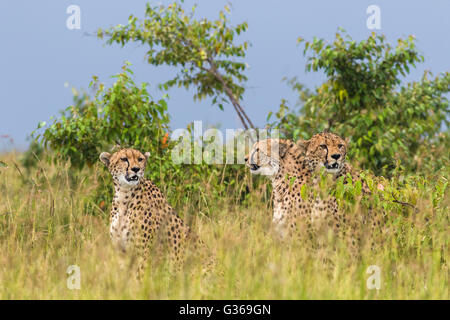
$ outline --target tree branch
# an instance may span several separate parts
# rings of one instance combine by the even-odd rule
[[[238,100],[234,95],[232,91],[227,84],[220,73],[219,73],[215,63],[211,58],[206,59],[210,65],[210,68],[206,70],[211,73],[222,85],[224,89],[226,94],[229,98],[240,118],[246,130],[250,127],[254,129],[255,127],[241,106]],[[246,119],[249,125],[249,127],[245,121],[244,121],[243,117]]]

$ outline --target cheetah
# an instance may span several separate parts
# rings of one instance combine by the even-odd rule
[[[140,278],[153,249],[157,248],[169,251],[170,260],[177,271],[184,260],[188,242],[193,243],[195,247],[204,249],[205,245],[191,231],[189,227],[175,212],[157,186],[151,181],[144,178],[144,172],[150,155],[148,151],[144,154],[137,150],[124,148],[112,154],[106,152],[100,153],[100,159],[108,169],[112,177],[115,190],[110,215],[110,236],[114,245],[124,252],[136,250],[138,261],[138,278]]]
[[[283,236],[296,230],[299,218],[306,222],[309,227],[316,221],[326,220],[328,224],[332,224],[333,229],[339,229],[340,225],[346,222],[339,211],[336,198],[330,195],[302,198],[302,186],[313,186],[318,184],[318,177],[315,173],[322,168],[331,175],[333,181],[340,177],[349,173],[354,180],[361,178],[345,160],[347,149],[347,143],[338,135],[328,132],[324,132],[314,135],[310,140],[300,140],[296,143],[290,140],[282,139],[267,139],[255,143],[245,161],[252,174],[259,174],[268,176],[272,181],[273,215],[273,221],[276,227]],[[370,193],[367,185],[363,182],[363,192]]]

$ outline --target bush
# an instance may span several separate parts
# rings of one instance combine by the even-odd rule
[[[60,118],[55,119],[51,125],[46,127],[45,121],[39,124],[38,129],[45,127],[44,133],[33,132],[34,138],[53,151],[56,159],[69,159],[74,167],[80,169],[86,165],[91,166],[98,161],[98,156],[102,151],[111,149],[114,144],[148,151],[156,155],[161,155],[164,151],[161,145],[161,140],[168,132],[169,115],[167,113],[167,104],[164,99],[154,102],[147,90],[147,82],[138,87],[132,80],[132,71],[128,68],[129,62],[122,67],[122,72],[113,77],[117,81],[107,90],[104,85],[98,82],[98,78],[94,76],[90,86],[97,90],[92,101],[84,92],[81,96],[74,90],[74,105],[70,106],[65,110]]]
[[[71,180],[74,186],[82,176],[82,169],[86,166],[90,167],[99,162],[98,157],[102,151],[110,151],[115,144],[125,147],[131,147],[152,154],[147,166],[146,176],[160,186],[162,190],[173,204],[187,205],[191,208],[200,207],[206,215],[225,194],[234,198],[236,203],[245,200],[248,193],[248,189],[237,183],[248,174],[242,165],[225,165],[215,166],[202,163],[197,165],[181,164],[174,164],[171,158],[171,150],[176,142],[170,140],[169,121],[166,101],[162,99],[155,102],[148,94],[145,83],[138,87],[132,80],[132,72],[126,63],[121,73],[115,76],[116,82],[108,89],[95,78],[89,86],[96,90],[94,98],[90,99],[86,93],[79,93],[74,90],[74,104],[68,108],[49,126],[42,122],[38,126],[38,130],[33,133],[34,141],[23,162],[29,167],[36,163],[35,150],[39,150],[39,156],[63,166],[69,160],[71,164]],[[97,187],[86,202],[88,213],[98,208],[107,209],[112,197],[112,184],[106,169],[102,169],[101,174],[96,175]],[[208,189],[209,198],[205,198],[205,189]],[[40,148],[41,144],[46,148],[45,152]]]
[[[323,71],[328,79],[312,91],[307,89],[294,78],[287,81],[299,95],[300,112],[289,109],[284,100],[277,115],[278,119],[271,125],[279,128],[284,135],[290,138],[308,138],[319,131],[328,129],[352,140],[348,156],[355,158],[365,169],[373,170],[376,174],[390,174],[398,162],[407,170],[411,172],[418,170],[423,149],[430,149],[432,145],[440,143],[448,144],[448,133],[441,133],[442,128],[448,128],[449,110],[449,103],[446,95],[449,91],[450,76],[448,72],[432,79],[426,71],[420,81],[402,85],[401,77],[407,74],[412,66],[424,59],[416,49],[413,36],[405,40],[399,39],[395,48],[385,42],[385,37],[373,34],[367,39],[360,42],[353,41],[348,35],[343,36],[338,32],[333,43],[327,45],[323,39],[315,39],[311,42],[305,42],[304,54],[311,53],[308,57],[307,71]],[[437,163],[435,169],[441,168],[442,163]]]
[[[144,19],[140,20],[131,14],[126,25],[118,25],[112,28],[98,30],[97,35],[100,39],[105,38],[107,44],[118,44],[122,46],[131,42],[142,45],[146,47],[146,61],[154,66],[167,65],[177,70],[176,76],[159,86],[166,89],[175,86],[195,89],[194,100],[200,100],[208,97],[212,97],[212,104],[216,104],[220,109],[224,110],[224,104],[231,103],[243,125],[246,129],[255,127],[240,103],[245,91],[245,83],[247,79],[245,72],[247,65],[242,60],[245,56],[249,43],[245,41],[239,44],[236,39],[247,30],[247,23],[242,23],[232,27],[226,13],[230,11],[229,5],[225,6],[225,12],[221,11],[218,19],[213,21],[205,18],[197,19],[195,15],[196,6],[192,7],[192,12],[186,13],[179,3],[175,2],[167,6],[147,4]]]

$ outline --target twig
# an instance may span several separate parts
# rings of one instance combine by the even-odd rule
[[[227,84],[220,73],[219,73],[215,63],[211,58],[206,59],[210,65],[210,69],[206,70],[211,73],[222,85],[224,88],[225,92],[231,101],[246,130],[248,129],[248,124],[244,121],[243,117],[245,118],[250,126],[250,127],[254,129],[255,127],[239,103],[237,99],[234,95],[232,91]]]
[[[391,200],[392,202],[400,204],[404,206],[408,206],[414,209],[415,209],[417,208],[413,205],[407,202],[403,202],[396,199],[395,195],[392,192],[391,195],[392,196],[394,200]]]

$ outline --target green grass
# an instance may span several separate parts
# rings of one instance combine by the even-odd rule
[[[252,178],[249,174],[235,183],[238,190],[248,187],[252,192],[242,201],[231,195],[216,200],[209,192],[214,188],[204,181],[204,201],[194,205],[174,200],[180,198],[172,189],[160,184],[181,216],[196,217],[194,229],[215,253],[217,258],[217,268],[207,276],[200,275],[201,262],[193,259],[180,274],[170,276],[163,265],[150,270],[140,284],[134,278],[133,259],[114,250],[108,236],[108,204],[94,203],[92,197],[105,172],[99,167],[85,169],[74,178],[70,176],[68,167],[41,163],[29,172],[19,165],[19,154],[7,154],[0,157],[9,166],[0,170],[0,299],[449,299],[449,200],[447,187],[448,171],[435,177],[399,179],[384,184],[400,190],[397,194],[398,199],[413,203],[417,211],[373,198],[372,207],[386,210],[389,216],[380,236],[372,236],[377,245],[374,251],[363,245],[358,259],[347,254],[345,242],[328,236],[329,245],[319,250],[311,250],[307,241],[301,237],[290,240],[280,240],[272,228],[270,202],[263,182],[258,188],[251,184]],[[79,265],[81,272],[81,290],[69,290],[66,285],[67,277],[66,270],[69,265]],[[365,284],[369,276],[366,272],[369,265],[378,265],[381,269],[381,290],[369,290]],[[368,212],[358,200],[352,205],[345,205],[350,220]]]

